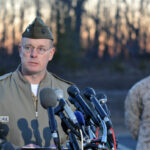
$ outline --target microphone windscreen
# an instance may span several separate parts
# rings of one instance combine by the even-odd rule
[[[57,104],[57,97],[53,89],[49,87],[46,87],[40,90],[40,101],[42,106],[46,109],[49,107],[55,107]]]
[[[75,111],[74,113],[77,119],[79,124],[81,125],[85,125],[85,120],[83,114],[79,111]]]

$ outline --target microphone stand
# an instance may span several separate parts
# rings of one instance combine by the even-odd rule
[[[72,148],[73,146],[73,150],[81,150],[77,141],[76,137],[75,136],[71,131],[72,130],[67,129],[69,130],[67,131],[69,136],[70,141],[69,142],[69,146],[70,144]]]
[[[58,149],[59,150],[61,150],[60,139],[59,138],[59,134],[57,128],[57,123],[55,119],[54,110],[54,108],[50,108],[52,109],[48,109],[48,114],[50,118],[51,116],[51,120],[50,120],[49,121],[49,125],[50,129],[54,142],[54,143]],[[53,121],[54,119],[54,123],[51,122],[52,119]]]

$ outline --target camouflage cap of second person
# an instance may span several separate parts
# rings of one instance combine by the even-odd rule
[[[32,24],[29,25],[23,33],[22,36],[23,37],[35,39],[49,39],[54,40],[53,36],[51,31],[48,27],[43,21],[40,17],[36,17],[34,21],[33,20]]]

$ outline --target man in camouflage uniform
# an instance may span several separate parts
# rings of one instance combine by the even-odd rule
[[[57,88],[61,88],[64,92],[65,98],[68,98],[67,92],[67,88],[72,84],[59,78],[53,74],[48,72],[46,68],[49,61],[51,61],[55,52],[55,48],[53,46],[53,42],[54,38],[51,32],[41,19],[36,17],[32,24],[28,26],[24,33],[22,35],[22,40],[19,46],[19,52],[21,60],[21,64],[16,71],[7,74],[0,77],[0,149],[4,149],[8,142],[12,144],[14,147],[19,148],[25,145],[34,147],[39,146],[50,146],[51,137],[50,132],[48,120],[48,115],[46,110],[40,105],[39,98],[39,90],[45,87]],[[66,136],[62,130],[60,120],[57,116],[58,127],[61,143],[65,143]]]
[[[150,150],[150,77],[147,77],[134,85],[130,90],[126,98],[125,103],[125,122],[133,137],[134,138],[137,140],[137,145],[136,150]]]

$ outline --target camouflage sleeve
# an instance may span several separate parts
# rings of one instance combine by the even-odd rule
[[[141,114],[140,111],[141,113],[140,102],[140,98],[139,94],[140,95],[138,91],[138,87],[133,87],[129,92],[125,100],[125,123],[130,132],[133,137],[133,138],[137,139],[138,137],[139,128],[140,124],[140,118]]]

